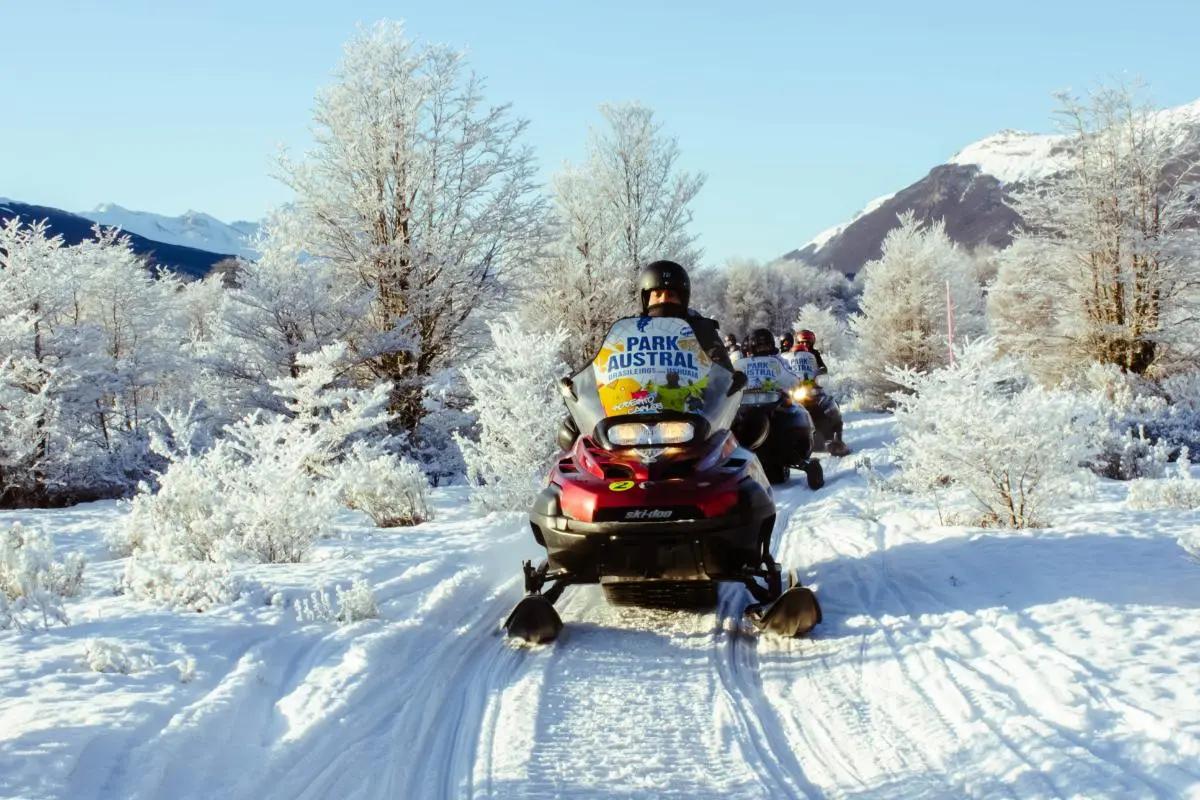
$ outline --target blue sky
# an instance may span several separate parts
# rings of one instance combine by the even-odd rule
[[[258,217],[288,194],[269,174],[276,146],[305,147],[313,94],[328,78],[357,22],[404,18],[413,37],[466,49],[473,67],[488,79],[490,100],[512,102],[516,113],[530,120],[530,137],[547,177],[566,159],[578,159],[602,101],[639,100],[651,106],[682,147],[685,165],[710,177],[695,207],[697,229],[712,263],[736,255],[773,258],[848,217],[870,200],[916,180],[966,144],[1002,128],[1050,130],[1055,89],[1083,89],[1114,77],[1141,76],[1159,105],[1176,105],[1200,98],[1200,70],[1195,61],[1200,1],[930,2],[785,3],[673,2],[351,2],[258,0],[191,2],[0,1],[0,195],[78,211],[108,200],[132,208],[176,215],[191,207],[227,220]]]

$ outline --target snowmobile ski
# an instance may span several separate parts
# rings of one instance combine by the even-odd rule
[[[800,586],[793,573],[790,582],[791,586],[772,602],[755,604],[746,608],[745,614],[758,629],[785,637],[804,636],[822,621],[822,612],[815,594],[810,588]]]
[[[563,622],[549,599],[540,594],[530,594],[521,599],[513,609],[504,624],[508,636],[521,639],[532,644],[539,644],[554,641],[562,630]]]

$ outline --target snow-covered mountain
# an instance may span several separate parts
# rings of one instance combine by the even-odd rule
[[[259,229],[258,223],[246,221],[225,223],[206,213],[190,210],[179,216],[173,217],[141,211],[130,210],[115,204],[104,203],[89,211],[77,212],[81,216],[106,226],[116,227],[157,241],[191,247],[218,253],[231,254],[255,259],[258,255],[251,245]]]
[[[910,210],[923,220],[944,219],[948,235],[962,246],[973,248],[984,244],[1002,248],[1011,243],[1011,233],[1020,219],[1006,201],[1011,187],[1050,180],[1070,164],[1064,136],[1005,130],[968,145],[914,184],[875,200],[847,222],[824,231],[798,249],[784,256],[854,274],[868,261],[879,257],[884,236],[897,225],[897,214]],[[1155,119],[1166,130],[1182,154],[1200,148],[1200,99],[1192,103],[1158,112]]]

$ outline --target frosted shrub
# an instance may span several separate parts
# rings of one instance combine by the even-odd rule
[[[163,556],[147,553],[139,553],[127,562],[122,581],[122,586],[134,596],[179,608],[202,612],[214,606],[232,602],[240,595],[240,583],[231,572],[229,562],[216,563],[173,561]]]
[[[235,588],[227,575],[234,562],[285,563],[303,560],[315,540],[329,532],[339,505],[335,466],[355,439],[382,426],[389,418],[383,410],[389,388],[385,383],[368,392],[334,386],[335,367],[344,349],[340,345],[297,358],[303,370],[298,377],[272,382],[285,414],[254,413],[225,428],[224,437],[202,454],[156,445],[170,464],[160,478],[157,494],[143,484],[120,533],[122,547],[134,555],[126,574],[126,585],[133,593],[178,605],[201,607],[226,599]],[[187,434],[171,437],[176,441],[188,441]]]
[[[362,620],[376,618],[380,615],[370,586],[362,577],[354,579],[348,588],[337,587],[333,596],[326,590],[312,593],[309,597],[295,601],[296,617],[303,622],[337,623],[341,625],[346,625]]]
[[[95,672],[129,674],[154,667],[153,659],[144,654],[138,653],[132,648],[127,647],[117,640],[93,638],[85,641],[83,659],[88,668]]]
[[[1032,384],[1011,359],[996,358],[994,340],[982,340],[958,350],[956,364],[926,374],[908,370],[891,370],[888,377],[912,394],[895,393],[899,437],[893,449],[904,483],[917,490],[949,485],[964,488],[987,519],[1005,527],[1022,528],[1040,526],[1082,473],[1079,466],[1092,456],[1095,445],[1088,429],[1095,423],[1091,410],[1069,394],[1047,391]]]
[[[356,447],[347,459],[338,466],[337,474],[342,500],[348,507],[362,511],[371,517],[376,526],[386,528],[416,525],[431,518],[427,497],[428,483],[423,471],[415,462],[387,453],[373,453],[365,447]]]
[[[1163,433],[1178,445],[1186,446],[1193,452],[1200,452],[1200,370],[1173,375],[1164,380],[1160,386],[1168,402],[1168,412],[1162,425]]]
[[[477,442],[455,436],[468,468],[468,478],[473,487],[472,502],[486,510],[523,510],[531,503],[557,451],[556,434],[564,413],[557,382],[570,371],[558,356],[565,334],[561,328],[549,335],[523,330],[515,318],[510,316],[490,324],[493,347],[480,358],[476,365],[462,371],[475,400],[470,410],[478,415],[479,437]]]
[[[18,629],[45,628],[56,622],[63,624],[68,622],[61,599],[78,595],[85,563],[78,553],[68,554],[63,560],[56,560],[50,537],[41,530],[25,528],[18,522],[0,533],[0,629],[14,627]]]
[[[1090,465],[1096,473],[1112,479],[1161,478],[1167,474],[1170,461],[1184,448],[1194,449],[1200,442],[1200,373],[1186,373],[1172,376],[1158,385],[1144,378],[1130,374],[1113,365],[1092,364],[1075,383],[1074,387],[1093,408],[1098,418],[1096,430],[1098,450]]]
[[[1180,509],[1187,510],[1200,508],[1200,481],[1193,478],[1190,473],[1190,462],[1185,448],[1174,467],[1175,474],[1161,479],[1136,479],[1130,484],[1127,503],[1131,508],[1142,510]]]

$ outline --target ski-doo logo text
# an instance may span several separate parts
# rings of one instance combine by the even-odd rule
[[[626,512],[625,520],[662,520],[672,518],[674,511],[669,509],[634,509]]]

